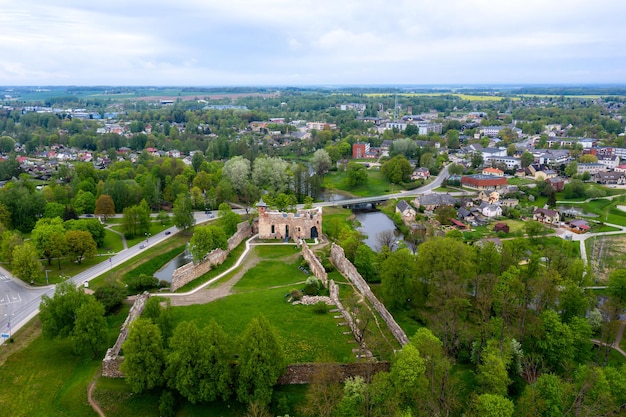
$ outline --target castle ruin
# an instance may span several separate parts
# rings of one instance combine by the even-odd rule
[[[300,210],[295,213],[288,213],[270,210],[261,198],[257,206],[259,216],[258,225],[258,233],[260,239],[277,239],[286,241],[291,240],[297,242],[301,239],[314,239],[320,237],[322,233],[322,207]]]

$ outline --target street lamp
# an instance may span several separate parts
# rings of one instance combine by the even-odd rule
[[[46,285],[50,284],[49,283],[48,278],[48,272],[51,272],[51,270],[45,270],[46,280]]]

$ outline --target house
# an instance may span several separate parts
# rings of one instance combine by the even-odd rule
[[[570,229],[571,230],[576,233],[584,233],[590,230],[590,226],[588,224],[585,220],[578,219],[576,220],[572,220],[566,223],[567,225]]]
[[[481,190],[478,196],[479,200],[487,202],[491,204],[498,202],[500,198],[500,193],[496,192],[498,191],[493,191],[489,192],[484,190]]]
[[[369,143],[361,142],[357,142],[352,145],[352,155],[353,159],[374,159],[378,157],[380,148],[372,148]]]
[[[502,214],[502,210],[501,206],[494,204],[489,204],[481,210],[484,217],[490,218],[503,215]]]
[[[415,169],[411,175],[411,180],[426,179],[430,178],[430,173],[428,168],[422,167],[420,167]]]
[[[595,175],[599,172],[605,172],[608,170],[606,166],[598,163],[579,163],[577,166],[577,174],[582,174],[588,171],[591,175]]]
[[[457,210],[457,218],[462,221],[471,222],[475,220],[475,216],[468,210],[462,207]]]
[[[565,182],[563,178],[556,176],[557,177],[547,178],[546,180],[551,186],[555,192],[559,192],[563,190]]]
[[[489,167],[482,169],[482,174],[485,175],[491,175],[495,176],[502,177],[504,176],[504,172],[502,170],[495,168]]]
[[[400,213],[404,222],[406,223],[415,220],[416,213],[415,209],[408,204],[406,200],[400,200],[396,205],[396,213]]]
[[[535,171],[534,177],[536,181],[540,181],[545,180],[552,178],[555,178],[558,174],[557,172],[551,169],[542,169],[544,170],[539,170]]]
[[[614,170],[615,172],[619,172],[626,173],[626,165],[618,165],[618,166],[614,168]]]
[[[494,225],[494,232],[498,232],[509,233],[510,231],[509,225],[508,224],[499,222]]]
[[[498,189],[506,186],[507,182],[506,178],[502,177],[498,177],[490,175],[475,174],[473,175],[467,175],[463,176],[461,180],[461,184],[466,187],[475,189],[480,190],[491,189],[493,188]]]
[[[469,226],[456,219],[451,218],[450,221],[454,227],[455,227],[460,230],[465,230],[469,229]]]
[[[441,206],[452,206],[456,203],[456,199],[450,195],[446,194],[431,193],[420,196],[413,200],[414,206],[418,208],[423,207],[425,211],[433,211],[437,208]]]
[[[557,211],[546,209],[540,208],[536,208],[533,213],[533,220],[538,221],[542,223],[558,225],[560,219],[560,215]]]
[[[515,198],[506,198],[508,199],[504,199],[501,201],[501,205],[504,207],[514,208],[515,207],[519,204],[519,200]]]
[[[593,178],[597,183],[602,184],[615,184],[622,185],[626,183],[626,178],[625,174],[621,172],[612,171],[610,172],[599,172],[594,175]]]

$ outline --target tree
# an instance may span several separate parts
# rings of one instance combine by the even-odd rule
[[[56,217],[51,219],[45,218],[38,220],[32,232],[31,239],[38,251],[40,255],[48,260],[48,265],[50,265],[53,258],[59,259],[59,270],[60,268],[60,259],[66,250],[65,233],[65,229],[61,218]]]
[[[472,154],[471,164],[473,168],[479,168],[483,163],[484,162],[482,154],[480,152],[476,152]]]
[[[346,169],[347,173],[347,179],[349,187],[355,187],[362,184],[366,184],[368,179],[368,175],[367,168],[362,164],[354,162],[349,162]]]
[[[105,234],[106,234],[104,225],[97,219],[79,219],[77,220],[69,220],[64,223],[65,230],[80,230],[89,232],[98,247],[102,247],[104,244]]]
[[[404,182],[409,180],[412,171],[412,167],[406,158],[402,155],[398,155],[383,163],[382,168],[382,172],[386,177],[389,182],[397,184]]]
[[[233,236],[237,230],[237,226],[241,221],[241,217],[237,213],[233,212],[231,207],[226,203],[221,203],[218,208],[218,224],[224,231],[227,237]]]
[[[401,351],[397,353],[391,366],[390,371],[390,377],[398,393],[405,403],[412,405],[415,395],[426,386],[427,382],[424,376],[425,368],[424,361],[416,347],[410,343],[402,347]]]
[[[189,243],[189,250],[193,256],[194,261],[197,262],[201,261],[209,252],[217,248],[225,250],[228,248],[228,242],[224,230],[216,225],[209,225],[207,226],[197,227],[194,229],[194,233]]]
[[[326,150],[322,149],[318,149],[318,150],[314,152],[311,161],[315,172],[317,176],[323,177],[327,173],[330,168],[332,164],[331,158]]]
[[[540,316],[540,331],[535,341],[536,350],[542,355],[547,366],[556,371],[562,371],[569,362],[573,359],[575,354],[574,345],[574,336],[571,330],[567,324],[561,322],[559,315],[554,310],[545,310]]]
[[[513,402],[501,395],[495,394],[483,394],[474,398],[466,415],[469,417],[512,417],[515,410]]]
[[[230,388],[232,381],[232,370],[230,364],[230,344],[226,334],[215,321],[211,320],[208,326],[201,330],[192,322],[182,322],[176,327],[170,342],[171,349],[166,358],[166,367],[165,376],[170,387],[176,389],[184,397],[192,403],[214,401],[218,399],[227,400],[231,393]]]
[[[126,207],[123,211],[123,232],[127,238],[132,238],[144,235],[150,231],[150,210],[145,199],[139,204],[131,207]]]
[[[580,163],[596,163],[598,162],[598,158],[594,155],[590,154],[585,154],[580,157]]]
[[[566,176],[571,177],[577,174],[578,168],[578,164],[576,161],[572,161],[566,166],[565,171],[564,171]]]
[[[270,324],[265,317],[261,316],[252,320],[248,325],[242,336],[241,347],[237,369],[237,400],[243,403],[259,402],[264,405],[269,404],[272,394],[272,388],[285,368],[285,359],[282,345],[279,340],[275,330]]]
[[[609,280],[608,289],[609,293],[617,299],[622,303],[626,303],[626,269],[614,269],[609,275]]]
[[[522,168],[525,168],[531,165],[534,161],[534,156],[530,152],[526,151],[521,155],[521,164]]]
[[[456,210],[454,206],[448,205],[441,205],[435,210],[435,214],[437,219],[441,225],[448,225],[452,224],[451,219],[456,219],[457,214]]]
[[[193,154],[191,163],[193,168],[195,172],[199,172],[200,168],[200,167],[204,161],[204,157],[201,151],[197,151]]]
[[[57,336],[66,337],[73,333],[76,320],[78,315],[78,311],[83,304],[87,303],[88,296],[71,281],[68,281],[57,284],[53,297],[51,298],[46,295],[42,295],[42,300],[40,306],[40,320],[42,324],[42,331],[44,336],[49,338]]]
[[[368,246],[364,244],[358,246],[355,255],[354,265],[366,281],[370,282],[374,281],[377,277],[377,272],[374,264],[375,260],[375,252]]]
[[[382,262],[380,269],[380,274],[383,294],[388,305],[395,307],[405,306],[417,292],[417,283],[416,276],[418,271],[415,257],[410,253],[408,249],[401,249],[391,253],[387,259]]]
[[[85,231],[77,230],[73,230],[65,232],[65,239],[68,255],[72,261],[82,264],[82,259],[91,259],[97,255],[97,246],[90,233]]]
[[[94,214],[98,216],[102,216],[106,222],[108,217],[115,214],[115,206],[113,200],[109,195],[104,194],[100,195],[96,201],[95,207]]]
[[[515,153],[517,149],[515,144],[511,144],[507,147],[506,154],[507,152],[507,156],[513,156]]]
[[[137,318],[130,326],[127,340],[123,343],[124,360],[120,366],[120,370],[125,374],[127,382],[134,393],[140,393],[147,389],[151,389],[159,386],[163,383],[164,355],[160,331],[158,327],[150,321],[143,318]]]
[[[79,215],[80,214],[90,213],[94,213],[95,209],[96,199],[92,192],[86,191],[82,191],[81,189],[78,193],[74,201],[74,207]]]
[[[450,149],[457,149],[460,147],[459,136],[459,131],[454,129],[451,129],[446,132],[447,143],[447,147]]]
[[[179,194],[174,203],[173,210],[173,221],[177,228],[183,230],[186,234],[191,228],[195,223],[195,219],[193,213],[193,205],[189,194]]]
[[[226,162],[222,170],[223,177],[228,180],[236,192],[241,192],[250,180],[250,175],[251,169],[249,160],[241,156],[235,156]]]
[[[124,288],[120,285],[116,283],[107,283],[97,288],[94,294],[95,299],[102,304],[105,310],[105,313],[109,313],[122,303],[126,296],[126,292]]]
[[[105,310],[103,305],[91,297],[87,297],[85,302],[80,306],[76,312],[76,318],[72,334],[72,338],[74,350],[77,354],[82,354],[87,351],[92,351],[94,358],[106,344],[108,335],[107,330],[108,330],[107,323],[104,317]]]
[[[20,233],[16,231],[4,231],[2,235],[0,247],[0,256],[2,260],[12,266],[13,258],[13,252],[15,248],[23,244],[23,239]]]
[[[533,220],[530,220],[524,223],[524,230],[531,240],[535,240],[536,238],[545,232],[545,226],[541,223],[537,221]]]
[[[29,242],[25,242],[22,246],[16,246],[13,251],[12,258],[12,271],[15,276],[26,282],[32,282],[41,274],[42,268],[36,249],[33,244]]]
[[[484,393],[495,394],[503,396],[507,394],[507,388],[511,381],[508,376],[506,366],[502,358],[497,355],[492,351],[488,351],[482,356],[481,362],[478,366],[478,370],[477,379]]]
[[[342,388],[339,382],[341,379],[341,375],[338,364],[334,363],[331,358],[322,358],[316,362],[316,368],[311,378],[311,381],[306,392],[306,401],[302,411],[304,416],[319,417],[331,417],[341,398]]]

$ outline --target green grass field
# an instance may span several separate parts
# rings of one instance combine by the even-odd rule
[[[276,327],[284,344],[289,363],[314,362],[325,353],[339,362],[351,362],[355,360],[351,352],[353,345],[348,343],[352,339],[351,335],[343,335],[337,321],[331,313],[319,314],[315,312],[313,306],[293,305],[287,302],[291,289],[302,289],[308,276],[298,269],[301,261],[299,253],[295,251],[293,246],[263,246],[254,248],[255,255],[263,259],[254,268],[249,270],[233,288],[234,294],[207,304],[175,308],[174,313],[176,321],[195,321],[200,325],[206,325],[212,317],[231,335],[241,334],[251,319],[262,314]]]
[[[102,358],[99,354],[95,359],[90,355],[79,357],[72,353],[71,341],[67,339],[45,339],[40,335],[40,325],[37,318],[27,326],[35,326],[35,330],[39,335],[26,347],[10,356],[0,368],[0,402],[3,408],[3,415],[20,416],[53,416],[92,417],[94,413],[87,400],[87,388],[89,384],[99,372]],[[108,345],[112,346],[119,333],[119,329],[128,314],[129,306],[125,306],[119,312],[107,318],[109,332]],[[13,336],[18,344],[24,332],[33,332],[32,328],[22,329]]]
[[[362,184],[355,187],[349,187],[347,183],[347,172],[331,172],[324,177],[324,187],[343,191],[359,197],[364,197],[380,195],[399,191],[403,188],[397,185],[393,185],[389,183],[381,171],[368,170],[368,180],[366,184]]]

